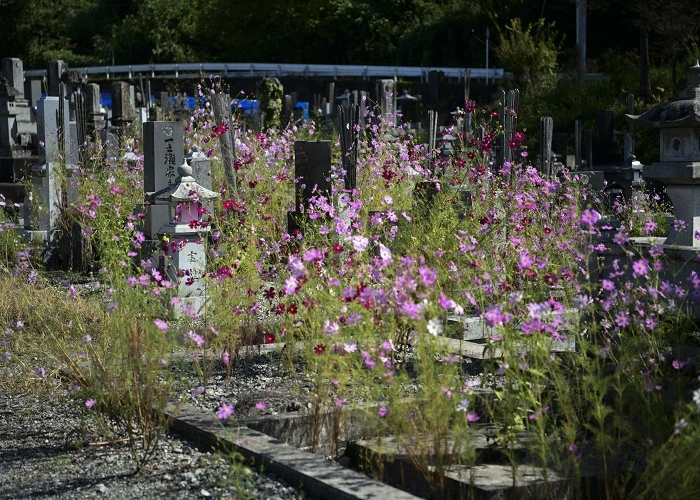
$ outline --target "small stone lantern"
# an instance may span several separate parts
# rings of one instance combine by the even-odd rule
[[[202,206],[218,198],[219,194],[198,184],[192,176],[192,168],[186,162],[177,169],[178,176],[171,186],[153,194],[153,198],[156,204],[169,204],[171,222],[162,226],[162,231],[168,239],[166,254],[165,271],[170,281],[177,284],[177,295],[182,299],[180,313],[187,307],[199,312],[204,308],[206,297],[203,279],[206,271],[206,252],[202,235],[210,230],[208,222],[203,220]]]
[[[660,161],[643,168],[644,178],[653,178],[663,183],[673,203],[675,218],[685,222],[687,228],[679,233],[673,231],[665,244],[700,247],[700,240],[695,238],[695,233],[700,230],[700,64],[696,62],[688,74],[688,86],[681,93],[679,99],[669,102],[659,104],[643,114],[637,116],[627,115],[630,120],[642,126],[660,128]]]

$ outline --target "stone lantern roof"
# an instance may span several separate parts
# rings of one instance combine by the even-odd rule
[[[659,104],[641,115],[626,115],[632,122],[641,126],[659,128],[693,128],[700,127],[700,62],[696,61],[695,66],[691,67],[688,73],[688,85],[680,94],[679,99]]]
[[[178,175],[174,184],[153,194],[152,197],[156,202],[174,203],[198,201],[202,202],[214,200],[219,197],[219,194],[200,185],[196,181],[192,176],[192,167],[185,163],[177,168]]]

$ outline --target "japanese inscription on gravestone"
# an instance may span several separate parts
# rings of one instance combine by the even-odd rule
[[[177,177],[177,166],[182,164],[184,160],[184,128],[182,122],[145,122],[143,126],[144,150],[144,188],[146,192],[154,192],[172,185]]]

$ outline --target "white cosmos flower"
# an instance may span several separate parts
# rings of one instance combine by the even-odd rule
[[[437,318],[432,318],[434,319],[429,320],[427,326],[428,332],[434,336],[440,335],[443,331],[443,327],[441,323]]]

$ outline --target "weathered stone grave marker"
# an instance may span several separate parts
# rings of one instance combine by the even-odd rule
[[[383,124],[392,125],[396,123],[396,82],[392,79],[382,79],[377,81],[377,93],[379,104],[380,119]]]
[[[121,128],[131,123],[135,118],[132,105],[131,94],[131,90],[129,84],[125,82],[117,82],[111,85],[112,103],[112,116],[111,120],[113,125]]]
[[[16,181],[29,171],[31,164],[39,159],[36,155],[38,146],[37,135],[37,126],[31,108],[31,104],[24,96],[23,65],[19,58],[3,59],[0,75],[0,182],[11,183]],[[8,190],[4,190],[6,195],[11,194]]]
[[[32,177],[32,199],[25,200],[25,235],[31,239],[37,238],[49,242],[60,214],[61,198],[62,193],[59,170],[65,163],[67,156],[67,149],[64,134],[69,118],[69,111],[66,99],[57,97],[49,96],[40,101],[38,108],[38,135],[43,144],[39,149],[40,163],[31,167]]]

